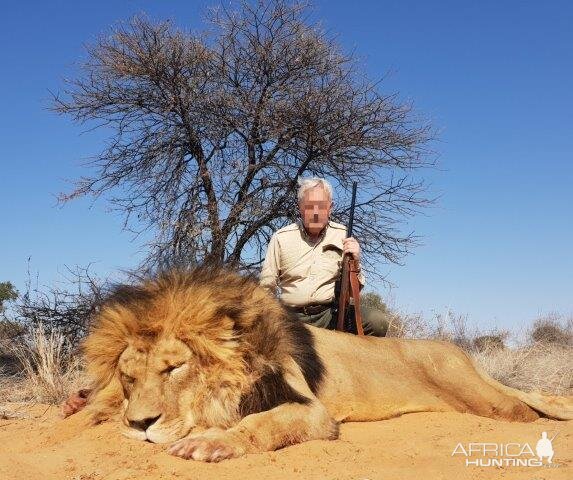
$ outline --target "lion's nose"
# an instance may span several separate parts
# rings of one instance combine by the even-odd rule
[[[138,430],[145,431],[160,418],[161,415],[159,415],[155,417],[150,417],[139,420],[128,420],[129,424],[130,427]]]

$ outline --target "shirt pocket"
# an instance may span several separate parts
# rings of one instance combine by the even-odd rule
[[[342,250],[337,247],[332,245],[325,246],[321,255],[320,261],[321,269],[321,276],[327,277],[334,278],[338,276],[340,271],[342,259]]]

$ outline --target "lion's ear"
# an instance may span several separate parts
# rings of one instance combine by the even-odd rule
[[[121,406],[125,398],[123,393],[123,389],[118,377],[115,373],[106,385],[93,391],[88,400],[88,406],[86,410],[90,419],[93,424],[97,424],[107,420],[120,413]]]

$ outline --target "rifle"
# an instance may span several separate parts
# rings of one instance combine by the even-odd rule
[[[337,321],[336,330],[354,333],[358,335],[364,335],[360,307],[360,285],[358,280],[359,266],[351,254],[343,254],[341,276],[336,285],[335,290],[338,301]],[[352,237],[353,224],[356,196],[357,182],[353,182],[352,196],[349,223],[347,231],[347,237]],[[354,301],[352,306],[351,297]]]

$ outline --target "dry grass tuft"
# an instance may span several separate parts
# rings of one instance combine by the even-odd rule
[[[73,353],[64,335],[55,329],[48,333],[41,324],[33,328],[21,341],[10,345],[9,351],[18,361],[20,365],[20,370],[19,374],[3,381],[9,383],[9,388],[3,388],[0,384],[0,400],[17,402],[28,401],[56,404],[61,402],[73,391],[77,390],[81,384],[83,373],[81,362]]]

